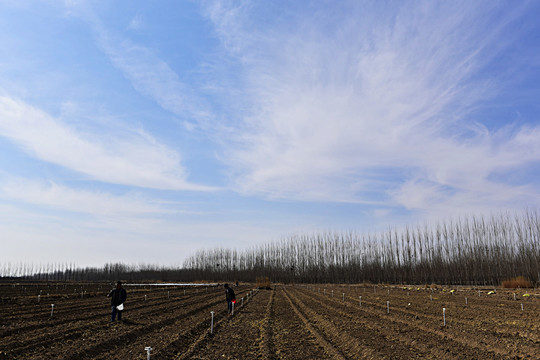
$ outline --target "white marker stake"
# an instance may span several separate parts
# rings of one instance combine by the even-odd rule
[[[214,316],[214,311],[211,311],[211,334],[213,334],[213,330]]]
[[[362,304],[362,296],[359,296],[359,305],[361,308]]]
[[[144,295],[145,303],[147,300],[147,295]]]
[[[153,349],[150,347],[145,347],[145,351],[147,351],[147,360],[150,360],[150,351]]]
[[[243,307],[244,298],[242,296],[241,301],[241,306]]]
[[[342,300],[344,301],[345,300],[344,295],[346,294],[342,293]]]
[[[468,301],[467,297],[465,297],[465,301],[466,305],[468,305]]]
[[[334,291],[332,289],[332,297],[334,297]]]
[[[443,308],[443,326],[446,326],[446,321],[445,316],[446,308]]]
[[[324,289],[323,294],[324,296],[326,293],[326,289]]]
[[[523,311],[524,310],[523,303],[521,303],[521,310]]]
[[[184,297],[186,294],[186,290],[184,288]]]
[[[516,295],[517,294],[513,293],[514,301],[516,300]]]
[[[433,301],[433,298],[431,294],[430,295],[430,300]]]
[[[480,293],[481,293],[479,289],[478,294],[479,298],[480,297]]]
[[[232,305],[232,308],[231,315],[235,315],[234,314],[235,303],[233,301]]]
[[[55,304],[51,304],[51,319],[53,317],[54,305]]]
[[[389,314],[389,301],[387,301],[387,314]]]

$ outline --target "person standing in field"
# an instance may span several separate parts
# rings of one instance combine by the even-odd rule
[[[236,302],[236,299],[235,294],[232,288],[230,288],[228,284],[224,284],[226,299],[228,307],[228,310],[229,314],[232,314],[232,310],[233,302]]]
[[[108,295],[111,299],[111,305],[112,309],[111,318],[111,322],[114,322],[117,314],[118,321],[122,321],[122,310],[119,310],[118,307],[119,305],[123,305],[127,298],[127,294],[126,290],[122,286],[121,281],[117,281],[116,288],[111,291]]]

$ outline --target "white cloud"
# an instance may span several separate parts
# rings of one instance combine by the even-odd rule
[[[97,217],[136,217],[161,215],[175,212],[168,204],[148,198],[136,193],[130,193],[122,196],[114,195],[104,192],[69,188],[59,184],[38,182],[12,178],[8,181],[4,180],[0,186],[0,196],[23,203],[43,206],[54,209],[74,213],[88,214]]]
[[[144,23],[143,18],[141,14],[138,14],[134,17],[133,17],[129,24],[128,23],[127,29],[132,30],[140,30],[144,25]]]
[[[185,121],[196,121],[202,123],[208,122],[213,116],[210,104],[201,97],[197,95],[197,91],[183,81],[167,62],[160,57],[157,50],[133,41],[125,34],[116,32],[102,21],[92,5],[85,2],[65,1],[64,10],[68,16],[78,17],[89,24],[94,36],[97,45],[109,58],[112,63],[124,76],[131,84],[135,90],[144,96],[154,101],[162,108],[180,117]],[[138,30],[144,26],[143,14],[138,13],[127,26],[127,30]]]
[[[524,206],[525,193],[533,193],[529,200],[536,199],[539,191],[528,179],[521,187],[491,180],[494,173],[527,166],[540,160],[540,127],[487,129],[479,123],[471,123],[472,110],[493,98],[505,85],[497,75],[488,78],[482,71],[514,40],[507,27],[527,10],[519,6],[503,16],[487,4],[455,3],[420,3],[382,10],[377,4],[352,6],[327,13],[308,10],[283,22],[270,20],[263,24],[251,21],[253,8],[245,6],[228,6],[223,1],[209,5],[207,13],[230,56],[238,59],[244,71],[237,76],[248,80],[244,95],[251,110],[233,115],[243,118],[243,123],[232,131],[235,136],[223,158],[232,168],[234,185],[243,192],[273,198],[384,203],[411,209],[430,209],[434,203],[456,207],[463,206]],[[280,27],[284,22],[295,26]]]
[[[200,97],[196,95],[194,89],[184,83],[176,72],[163,60],[158,56],[154,50],[136,43],[127,38],[113,32],[105,27],[95,15],[90,15],[86,18],[92,26],[98,45],[110,59],[114,66],[120,70],[138,92],[154,101],[164,109],[180,117],[191,120],[195,120],[202,123],[209,121],[213,117],[209,104]]]
[[[25,103],[0,95],[0,134],[20,146],[29,154],[41,160],[56,164],[86,175],[93,179],[104,182],[118,184],[160,189],[189,190],[205,191],[212,188],[190,183],[186,180],[187,173],[181,164],[180,154],[157,142],[154,138],[140,131],[109,136],[86,133],[80,133],[44,112]]]

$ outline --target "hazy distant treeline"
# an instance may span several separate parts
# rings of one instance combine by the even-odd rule
[[[25,263],[8,263],[0,266],[0,276],[4,278],[31,280],[60,281],[111,281],[122,280],[131,282],[136,281],[190,281],[191,277],[183,275],[190,272],[180,268],[166,267],[156,265],[129,265],[121,263],[114,263],[106,264],[102,267],[78,267],[73,264],[61,263],[53,263],[42,265],[37,265]]]
[[[481,284],[498,285],[504,280],[518,276],[524,276],[534,282],[540,281],[540,217],[538,212],[529,211],[513,216],[503,214],[489,217],[470,217],[429,226],[387,231],[379,234],[327,233],[293,236],[283,241],[264,245],[245,251],[222,248],[199,251],[184,262],[184,269],[193,271],[196,277],[210,280],[228,278],[251,280],[257,276],[269,276],[273,281],[286,282],[311,282],[354,283],[358,282],[424,284],[436,283],[449,284]]]
[[[516,215],[503,214],[489,217],[470,217],[429,226],[392,230],[377,234],[366,234],[334,232],[292,236],[284,240],[241,251],[227,248],[203,249],[188,257],[181,268],[162,267],[154,265],[143,265],[107,264],[101,268],[78,268],[73,264],[52,264],[36,266],[29,264],[5,264],[0,267],[0,276],[42,280],[61,280],[84,281],[107,280],[143,281],[148,280],[173,281],[254,281],[257,276],[268,276],[273,282],[336,283],[354,283],[363,282],[405,284],[457,284],[498,285],[504,280],[522,275],[534,283],[540,283],[540,214],[536,211],[527,211]]]

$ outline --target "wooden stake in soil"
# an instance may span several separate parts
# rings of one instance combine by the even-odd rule
[[[446,308],[443,308],[443,326],[446,326],[446,321],[445,316]]]
[[[147,351],[147,360],[150,360],[150,351],[153,349],[150,347],[145,347],[145,351]]]

